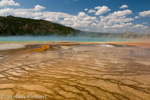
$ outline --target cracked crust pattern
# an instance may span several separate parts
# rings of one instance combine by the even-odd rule
[[[48,100],[149,100],[150,98],[150,55],[150,50],[146,48],[128,47],[105,47],[98,44],[89,44],[83,45],[79,44],[73,45],[50,45],[52,44],[40,46],[42,45],[34,45],[28,46],[23,49],[3,51],[0,51],[0,97],[7,95],[42,95],[40,96],[46,95]],[[40,47],[44,47],[46,49],[41,49]]]

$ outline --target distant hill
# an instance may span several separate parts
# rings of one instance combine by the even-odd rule
[[[62,25],[47,21],[43,20],[38,20],[27,18],[16,17],[10,16],[6,16],[8,17],[0,17],[0,36],[7,36],[24,35],[31,35],[35,36],[42,35],[60,35],[64,36],[68,35],[72,34],[70,35],[75,35],[75,33],[80,32],[80,30],[72,29],[74,28],[64,26]]]

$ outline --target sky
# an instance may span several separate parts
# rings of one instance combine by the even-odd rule
[[[143,33],[150,33],[150,0],[0,0],[0,16],[5,16],[12,15],[17,17],[21,17],[37,19],[42,19],[57,23],[77,29],[85,31],[99,32],[118,33],[130,31],[134,32]]]

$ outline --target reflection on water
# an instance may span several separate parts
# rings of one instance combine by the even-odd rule
[[[142,48],[123,46],[110,45],[98,44],[70,44],[66,45],[62,44],[57,44],[35,45],[30,45],[23,49],[4,51],[0,51],[0,97],[4,95],[14,95],[12,96],[21,95],[25,96],[32,95],[45,96],[50,100],[149,100],[150,96],[150,79],[149,81],[150,73],[150,53],[149,49]]]

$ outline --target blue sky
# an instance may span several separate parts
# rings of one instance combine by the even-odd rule
[[[38,19],[42,19],[58,23],[78,29],[88,31],[103,32],[118,33],[122,32],[129,31],[144,33],[150,33],[150,8],[149,3],[150,5],[150,0],[0,0],[0,16],[5,16],[10,15],[22,17]]]

